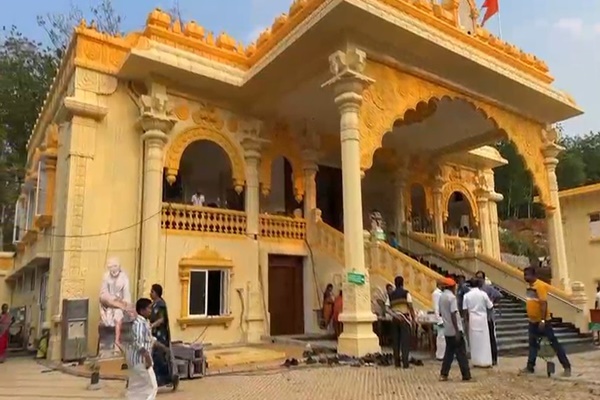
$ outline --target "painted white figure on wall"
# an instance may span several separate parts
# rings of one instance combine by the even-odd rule
[[[107,263],[107,270],[104,275],[101,285],[99,298],[100,306],[99,339],[99,352],[98,356],[101,358],[109,358],[117,356],[120,354],[119,348],[122,343],[122,332],[123,322],[129,319],[129,311],[132,307],[132,303],[129,279],[127,275],[122,269],[119,259],[115,257],[110,257]]]

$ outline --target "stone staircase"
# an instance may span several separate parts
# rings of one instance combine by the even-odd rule
[[[495,286],[504,296],[497,305],[496,310],[496,329],[498,348],[501,355],[516,355],[526,353],[528,348],[528,322],[526,312],[525,301],[511,294],[499,287]],[[552,318],[550,321],[554,329],[555,334],[563,345],[571,352],[594,350],[591,334],[582,334],[573,324],[564,322],[559,318]],[[448,275],[448,271],[426,261],[422,261],[423,264],[442,275]],[[410,255],[414,258],[419,259],[414,255]]]
[[[394,249],[384,244],[379,244],[375,246],[366,244],[365,256],[367,267],[371,269],[371,285],[380,286],[382,290],[386,283],[393,281],[394,276],[399,274],[405,276],[405,283],[411,290],[414,298],[418,305],[428,310],[432,310],[431,297],[437,279],[448,275],[448,271],[405,249]],[[525,302],[521,299],[503,288],[497,287],[504,296],[497,308],[496,328],[500,354],[521,354],[527,351],[528,345],[528,323],[525,310]],[[317,219],[316,229],[312,233],[311,245],[316,249],[320,250],[331,257],[331,261],[339,266],[344,264],[343,241],[343,234]],[[573,324],[564,322],[559,318],[553,318],[551,322],[560,341],[571,351],[583,350],[588,351],[594,348],[592,344],[592,336],[588,334],[582,334]],[[320,268],[318,281],[325,282],[335,282],[335,269]],[[384,281],[375,282],[377,276],[384,277]],[[329,261],[322,265],[333,265]]]

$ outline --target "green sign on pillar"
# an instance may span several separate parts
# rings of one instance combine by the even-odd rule
[[[366,281],[365,275],[366,274],[353,271],[352,272],[348,272],[347,277],[347,281],[350,283],[357,285],[364,285]]]

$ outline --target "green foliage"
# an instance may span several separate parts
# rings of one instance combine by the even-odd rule
[[[77,6],[72,5],[69,14],[52,14],[38,17],[38,23],[47,32],[51,47],[45,47],[40,43],[24,37],[16,27],[8,28],[4,27],[0,33],[0,216],[5,217],[0,220],[0,250],[11,244],[15,201],[18,196],[24,176],[27,157],[27,142],[33,130],[50,85],[55,74],[63,51],[67,45],[74,27],[86,15]],[[119,33],[121,18],[115,11],[111,0],[99,0],[97,4],[89,9],[88,17],[92,17],[97,28],[102,32],[114,34]]]
[[[525,256],[532,260],[537,259],[545,255],[541,247],[526,241],[519,237],[509,230],[501,230],[499,233],[500,246],[508,252],[515,255]]]
[[[527,170],[521,157],[512,143],[508,142],[503,142],[496,145],[503,157],[509,161],[508,165],[495,169],[495,177],[496,191],[504,195],[504,200],[498,206],[500,219],[523,218],[542,218],[544,214],[542,208],[537,204],[533,203],[533,199],[536,195],[535,188],[530,174]],[[561,136],[560,143],[565,149],[559,156],[559,162],[556,173],[560,190],[576,187],[583,185],[600,182],[600,132],[590,133],[583,136]],[[562,128],[558,127],[558,131],[562,132]]]
[[[81,8],[72,2],[69,13],[63,14],[49,13],[45,15],[37,15],[37,21],[38,25],[45,30],[52,45],[55,49],[63,51],[69,43],[74,28],[87,16],[100,32],[114,35],[121,34],[121,28],[122,18],[116,11],[111,0],[99,0],[96,5],[91,5],[87,14],[83,12]]]
[[[12,221],[14,214],[14,207],[24,176],[24,169],[27,158],[26,145],[35,123],[41,106],[45,98],[47,90],[56,71],[58,59],[55,52],[45,48],[40,44],[24,37],[16,28],[2,29],[0,40],[0,206],[4,211],[4,220],[0,221],[2,226],[3,239],[0,248],[12,239]]]

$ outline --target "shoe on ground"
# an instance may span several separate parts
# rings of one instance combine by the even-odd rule
[[[563,374],[562,376],[567,378],[570,377],[571,377],[571,369],[569,368],[565,369],[564,368]]]
[[[439,379],[439,381],[444,382],[448,381],[448,376],[440,376]]]
[[[530,375],[535,373],[534,370],[526,367],[519,370],[519,375]]]

